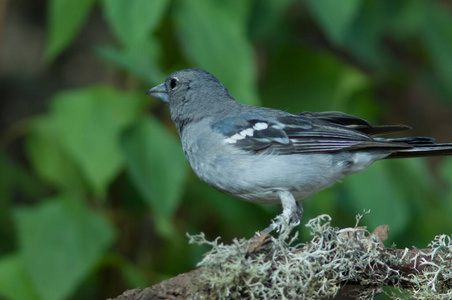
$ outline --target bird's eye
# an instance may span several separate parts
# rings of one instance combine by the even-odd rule
[[[178,79],[176,78],[172,78],[170,81],[170,86],[173,91],[177,86],[178,82]]]

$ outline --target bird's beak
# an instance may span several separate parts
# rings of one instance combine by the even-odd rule
[[[152,88],[146,92],[146,94],[162,100],[165,102],[168,102],[169,100],[168,94],[166,88],[165,83],[162,83]]]

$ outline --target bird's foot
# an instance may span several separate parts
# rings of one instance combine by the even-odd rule
[[[261,233],[268,234],[274,231],[281,235],[281,234],[285,233],[289,233],[296,227],[300,224],[300,219],[301,219],[298,214],[292,217],[288,217],[283,213],[284,214],[279,215],[273,219],[271,224],[266,228]]]
[[[280,191],[279,194],[283,208],[282,214],[278,216],[273,220],[269,227],[265,228],[262,232],[267,234],[273,231],[275,231],[281,235],[289,234],[293,229],[300,224],[300,221],[303,215],[303,209],[301,203],[295,200],[292,194],[288,191]]]

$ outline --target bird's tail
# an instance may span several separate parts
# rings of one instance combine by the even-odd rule
[[[405,143],[413,147],[412,148],[398,149],[388,156],[387,159],[398,158],[425,157],[428,156],[439,156],[452,155],[452,143],[444,143],[442,144],[434,143],[434,139],[429,137],[405,137],[407,138],[385,139],[383,140],[398,143]]]

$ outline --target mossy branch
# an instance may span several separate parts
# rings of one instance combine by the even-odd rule
[[[286,224],[280,228],[277,237],[265,234],[257,235],[249,240],[235,239],[231,245],[225,245],[219,242],[219,237],[214,241],[207,241],[203,234],[189,236],[190,243],[206,244],[212,247],[199,264],[200,268],[175,277],[145,289],[128,291],[115,299],[319,299],[341,295],[351,295],[357,299],[372,299],[375,295],[383,292],[395,299],[452,299],[452,246],[451,237],[446,235],[436,236],[427,249],[396,249],[395,247],[385,248],[382,242],[387,238],[388,226],[379,226],[371,234],[365,227],[339,228],[331,227],[331,218],[327,215],[322,215],[309,221],[307,225],[311,230],[312,240],[306,244],[296,244],[298,232],[292,235],[293,225]]]

